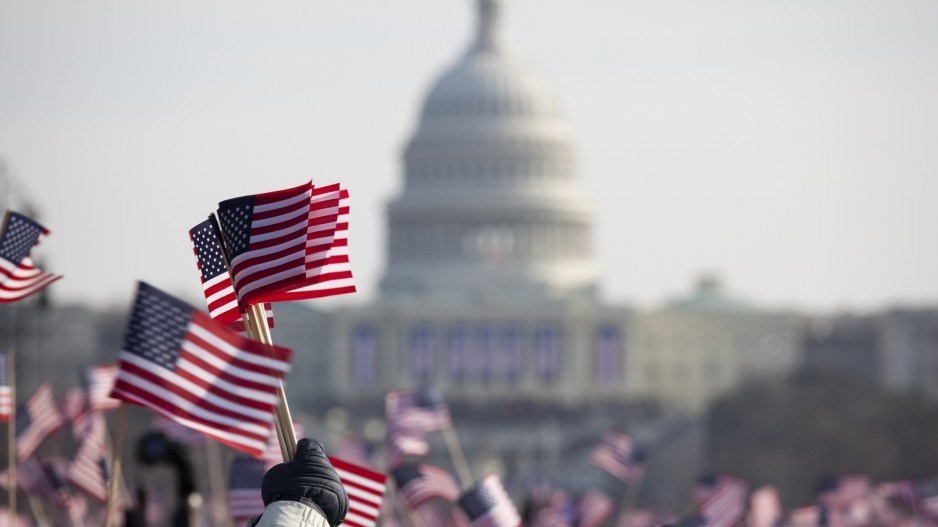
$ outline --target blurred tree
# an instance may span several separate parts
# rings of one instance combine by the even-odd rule
[[[858,473],[868,474],[878,481],[938,473],[938,408],[916,395],[883,393],[869,386],[836,374],[817,372],[801,372],[788,378],[749,384],[717,401],[707,415],[706,463],[712,470],[745,477],[752,485],[773,484],[779,488],[786,508],[808,503],[814,499],[818,485],[824,480],[836,475]]]

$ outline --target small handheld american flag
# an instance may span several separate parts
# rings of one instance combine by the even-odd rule
[[[150,408],[164,416],[251,455],[258,456],[264,451],[274,420],[274,407],[278,402],[277,390],[289,369],[290,349],[265,345],[244,338],[185,303],[145,283],[140,283],[126,331],[123,350],[119,355],[119,371],[112,397]]]
[[[317,188],[309,183],[288,189],[226,200],[219,204],[218,215],[224,243],[229,257],[234,288],[243,306],[263,302],[300,300],[349,293],[355,290],[348,261],[346,233],[347,229],[348,195],[338,184]]]
[[[604,434],[599,444],[590,456],[593,464],[619,479],[626,482],[634,483],[640,480],[645,475],[644,451],[635,445],[631,437],[617,430],[609,429]]]
[[[235,525],[244,525],[250,517],[260,515],[264,509],[264,504],[262,499],[261,486],[266,467],[262,460],[246,456],[238,456],[233,459],[230,474],[230,485],[228,493],[228,506],[231,517]]]
[[[466,514],[474,527],[516,527],[521,525],[521,519],[515,507],[504,488],[498,476],[494,474],[488,474],[477,485],[463,494],[459,499],[459,505]]]
[[[49,231],[33,220],[21,214],[8,211],[0,233],[0,303],[13,302],[28,297],[62,277],[36,268],[30,257],[31,251]]]
[[[210,215],[208,219],[190,229],[189,233],[200,274],[203,290],[210,316],[215,320],[237,331],[245,331],[243,316],[232,283],[221,240],[220,230],[214,215]],[[265,302],[265,309],[269,327],[274,327],[274,322],[271,304]]]
[[[51,386],[44,382],[39,387],[32,397],[26,402],[24,406],[18,409],[16,417],[16,448],[18,459],[22,461],[30,458],[49,435],[63,426],[64,420],[55,403]]]
[[[425,463],[408,463],[393,469],[392,473],[399,493],[403,496],[406,503],[411,509],[415,509],[427,501],[435,498],[439,498],[454,503],[458,499],[460,492],[459,487],[452,475],[444,469]]]

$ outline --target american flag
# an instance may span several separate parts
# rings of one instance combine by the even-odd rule
[[[772,486],[763,486],[753,492],[750,498],[750,508],[746,523],[750,527],[776,527],[781,519],[783,511],[780,500],[780,496],[776,488]]]
[[[227,248],[236,292],[243,305],[267,301],[284,301],[316,298],[354,292],[354,285],[348,259],[347,242],[348,193],[337,184],[314,188],[310,183],[289,189],[228,200],[220,203],[218,214],[225,244]]]
[[[447,407],[441,396],[434,391],[427,389],[415,390],[409,389],[388,392],[385,400],[387,422],[392,429],[418,431],[422,433],[444,430],[451,426],[451,418]]]
[[[14,402],[13,397],[13,391],[9,381],[8,370],[8,355],[3,353],[0,357],[0,422],[6,422],[10,419]]]
[[[140,283],[126,332],[123,351],[119,355],[119,372],[112,396],[128,402],[145,406],[181,424],[188,426],[250,455],[259,456],[265,448],[273,422],[278,388],[289,369],[290,350],[251,341],[230,330],[187,304],[145,283]]]
[[[407,463],[392,470],[392,475],[395,481],[398,491],[411,509],[415,509],[430,499],[438,498],[454,503],[459,497],[460,489],[453,477],[449,472],[441,468],[425,463]]]
[[[521,519],[515,507],[504,488],[498,476],[494,474],[488,474],[477,485],[464,493],[459,499],[459,505],[466,514],[474,527],[516,527],[521,525]]]
[[[570,527],[574,526],[573,509],[568,495],[565,491],[557,490],[552,493],[548,504],[537,513],[530,527]]]
[[[220,230],[214,215],[210,215],[208,219],[190,229],[189,233],[201,278],[203,290],[210,316],[215,320],[237,331],[245,331],[244,321],[230,277],[221,242]],[[274,326],[273,311],[270,303],[264,303],[269,328]]]
[[[377,523],[386,486],[386,475],[332,456],[328,457],[348,494],[349,500],[349,511],[342,525],[350,527],[374,527]]]
[[[163,433],[166,438],[187,448],[204,448],[207,440],[206,436],[199,432],[168,418],[159,415],[155,415],[150,425],[151,428]]]
[[[238,456],[233,459],[230,474],[230,486],[228,492],[228,509],[235,525],[244,525],[250,517],[261,514],[264,508],[261,492],[261,485],[265,471],[265,465],[262,460],[247,456]]]
[[[35,267],[29,255],[33,247],[37,245],[48,232],[44,227],[27,217],[15,212],[8,212],[0,234],[0,303],[14,302],[39,291],[60,278],[61,276],[45,272]]]
[[[424,434],[419,431],[391,427],[389,430],[388,441],[389,452],[388,457],[388,467],[396,467],[403,463],[408,456],[416,456],[421,457],[429,454],[430,448]]]
[[[51,386],[44,382],[39,387],[33,396],[22,406],[18,409],[16,417],[16,447],[18,459],[22,461],[32,456],[48,435],[57,430],[64,424],[64,420],[55,403]]]
[[[303,286],[272,295],[268,300],[275,301],[289,301],[318,298],[356,292],[349,260],[347,235],[349,211],[349,193],[338,184],[312,187],[309,220],[306,245],[306,278]]]
[[[73,437],[79,440],[84,437],[90,430],[93,419],[91,418],[93,414],[88,411],[85,393],[83,389],[79,388],[72,388],[67,391],[62,400],[61,407],[65,419],[71,423]]]
[[[110,395],[115,383],[119,368],[115,363],[114,365],[105,365],[93,366],[87,369],[86,374],[86,380],[89,408],[93,411],[100,412],[118,409],[121,403],[120,400],[110,397]]]
[[[612,515],[615,509],[614,501],[604,492],[594,489],[590,489],[583,494],[578,501],[576,509],[579,520],[578,527],[597,527],[607,521]]]
[[[89,432],[83,439],[76,455],[68,469],[68,480],[85,492],[91,497],[101,502],[106,502],[107,498],[109,472],[109,451],[106,441],[106,425],[102,414],[94,414]]]
[[[35,495],[66,513],[70,525],[75,526],[84,525],[84,517],[87,512],[87,505],[84,501],[73,495],[66,489],[65,473],[67,469],[67,461],[59,458],[41,462],[34,458],[20,465],[17,472],[18,478],[17,483],[25,492]]]
[[[741,520],[745,513],[748,488],[746,482],[739,478],[723,475],[716,479],[711,494],[698,506],[698,512],[705,522],[706,527],[731,527]]]
[[[619,431],[610,429],[605,432],[600,443],[591,455],[591,463],[604,470],[613,476],[625,482],[634,483],[642,479],[645,473],[644,452],[641,448],[635,445],[631,437]]]

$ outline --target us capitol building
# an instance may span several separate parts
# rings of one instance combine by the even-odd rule
[[[403,189],[387,206],[388,233],[386,263],[380,297],[370,305],[317,314],[310,323],[308,313],[278,307],[275,339],[298,350],[288,390],[292,401],[332,401],[342,405],[381,400],[389,389],[428,384],[440,387],[448,399],[487,404],[521,399],[573,406],[590,402],[656,399],[685,412],[700,412],[712,398],[750,376],[785,372],[798,364],[800,319],[791,315],[763,312],[723,295],[716,278],[705,278],[696,294],[663,311],[645,312],[603,304],[598,297],[590,202],[577,185],[575,143],[549,84],[525,63],[503,34],[500,0],[478,0],[478,26],[467,50],[432,86],[423,103],[416,128],[403,151]]]

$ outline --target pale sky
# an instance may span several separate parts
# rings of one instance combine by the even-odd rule
[[[761,305],[817,311],[881,309],[893,305],[938,305],[938,4],[932,0],[505,0],[506,31],[517,48],[554,86],[577,139],[580,181],[596,205],[594,241],[606,300],[651,308],[688,290],[699,271],[718,271],[733,291]],[[37,254],[66,278],[51,286],[57,301],[127,305],[138,278],[198,302],[199,284],[187,232],[223,199],[296,185],[306,180],[346,183],[352,193],[351,257],[361,292],[341,302],[373,299],[384,265],[384,205],[400,186],[400,150],[414,127],[419,104],[433,80],[459,57],[474,31],[474,0],[322,0],[246,1],[7,0],[0,3],[0,155],[40,208],[42,222],[53,231]]]

